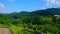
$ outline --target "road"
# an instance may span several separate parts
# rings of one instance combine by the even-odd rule
[[[11,34],[10,30],[7,28],[0,28],[0,34]]]

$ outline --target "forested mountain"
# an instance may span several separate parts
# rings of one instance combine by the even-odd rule
[[[50,16],[55,15],[60,15],[60,8],[48,8],[50,9],[41,10],[33,11],[32,13],[43,16],[49,16],[52,15]]]
[[[23,26],[25,26],[29,29],[35,30],[33,29],[36,28],[40,31],[46,34],[60,34],[60,16],[58,17],[52,17],[52,16],[56,15],[60,15],[60,8],[49,8],[51,9],[38,10],[30,12],[24,11],[17,13],[16,12],[8,14],[0,14],[0,26],[1,28],[6,27],[10,28],[13,34],[17,34],[18,33],[22,34],[21,31],[18,30],[22,30]],[[28,34],[32,33],[31,34],[33,33],[30,32],[28,32]],[[49,15],[50,17],[48,17]]]
[[[15,12],[10,14],[11,16],[11,14],[14,15],[35,15],[46,16],[51,16],[56,15],[60,15],[60,8],[50,8],[48,9],[41,10],[31,11],[33,12],[22,11],[18,13]]]

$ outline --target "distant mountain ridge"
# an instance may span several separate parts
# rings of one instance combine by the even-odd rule
[[[22,11],[18,13],[14,12],[15,13],[6,14],[9,16],[24,16],[22,15],[31,16],[38,16],[36,15],[43,16],[51,16],[56,15],[60,15],[60,8],[48,8],[50,9],[38,10],[30,12],[26,11]]]
[[[32,13],[39,15],[45,16],[54,15],[60,15],[60,8],[51,8],[49,9],[41,10],[33,11]]]

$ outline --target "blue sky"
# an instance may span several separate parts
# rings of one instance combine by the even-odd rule
[[[51,8],[55,7],[53,8],[58,7],[60,7],[60,0],[0,0],[0,13],[7,13],[14,12],[27,11],[28,11],[41,10],[42,9]]]

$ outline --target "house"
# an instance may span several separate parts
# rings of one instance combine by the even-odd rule
[[[60,20],[60,15],[54,15],[54,18],[55,16],[57,20]]]
[[[60,15],[53,15],[56,17],[60,16]]]

